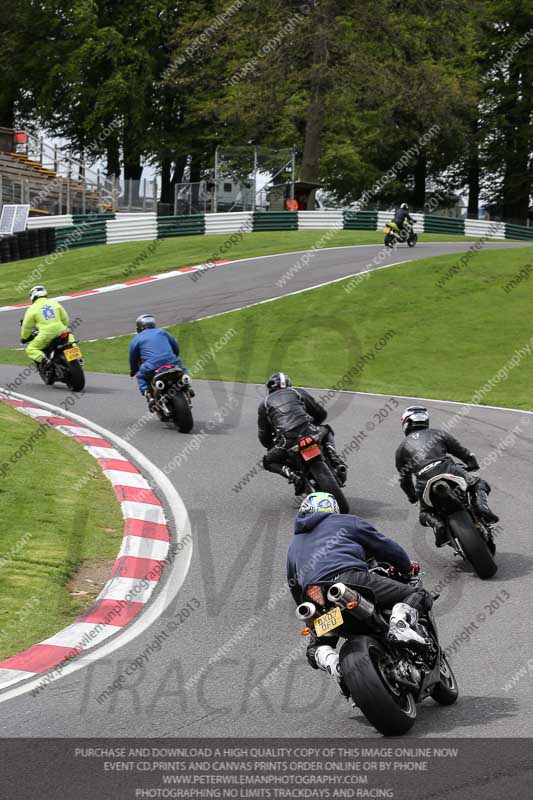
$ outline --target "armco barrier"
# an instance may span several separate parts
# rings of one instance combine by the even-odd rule
[[[253,231],[269,231],[294,230],[298,229],[298,212],[280,211],[282,212],[255,212],[253,220]]]
[[[0,261],[4,262],[50,253],[56,246],[64,249],[96,245],[200,234],[231,234],[249,231],[319,230],[332,229],[381,231],[391,218],[392,211],[361,211],[324,209],[312,212],[308,211],[245,212],[187,215],[168,217],[157,217],[154,212],[89,215],[65,215],[54,217],[30,219],[28,229],[23,235],[0,237]],[[463,235],[488,239],[533,241],[533,228],[500,222],[445,217],[415,213],[416,231],[428,233]],[[52,239],[30,238],[27,233],[51,231]]]
[[[344,218],[342,210],[320,210],[316,211],[302,211],[298,212],[298,230],[310,230],[337,229],[342,230],[344,227]]]
[[[157,218],[157,238],[166,238],[190,235],[200,235],[205,233],[205,217],[202,213],[195,215],[165,216]]]
[[[73,223],[73,214],[67,214],[65,215],[59,215],[47,217],[31,217],[28,219],[27,226],[28,229],[38,228],[53,227],[55,228],[72,225]]]
[[[214,213],[205,214],[205,234],[218,234],[240,232],[251,232],[254,228],[253,212]]]
[[[107,236],[107,244],[124,242],[150,240],[158,238],[158,228],[157,217],[155,213],[151,212],[149,213],[129,213],[117,214],[114,220],[110,220],[106,222]]]
[[[78,225],[74,225],[55,229],[56,235],[56,247],[64,250],[107,243],[106,222],[84,222]]]
[[[458,235],[464,235],[465,231],[465,223],[464,219],[439,216],[426,216],[424,219],[424,232]]]
[[[524,226],[507,223],[505,225],[505,239],[516,239],[521,240],[526,239],[533,240],[533,228],[524,228]]]
[[[345,230],[376,230],[378,227],[378,212],[374,211],[355,211],[347,210],[343,212],[344,226],[343,226]]]
[[[465,226],[464,231],[466,236],[473,236],[483,238],[488,238],[505,239],[505,223],[494,221],[472,220],[467,219],[465,222]],[[530,230],[524,226],[521,230],[525,231]]]

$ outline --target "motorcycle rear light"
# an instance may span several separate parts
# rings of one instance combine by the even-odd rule
[[[309,437],[309,436],[305,438],[301,440],[300,439],[299,445],[302,447],[304,447],[312,443],[313,441],[312,437]]]
[[[67,340],[69,337],[69,333],[67,332],[63,333],[62,333],[59,338],[63,340]]]
[[[324,606],[325,604],[324,596],[321,587],[316,585],[312,585],[306,588],[306,593],[309,598],[321,606]]]

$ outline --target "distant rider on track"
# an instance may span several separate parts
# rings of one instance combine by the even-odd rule
[[[421,406],[410,406],[402,414],[402,427],[406,438],[396,450],[396,467],[400,475],[400,485],[411,503],[416,503],[420,498],[420,512],[419,521],[424,526],[434,527],[436,547],[441,547],[447,543],[445,523],[435,510],[426,505],[422,499],[425,486],[428,480],[436,474],[446,472],[463,477],[468,484],[473,506],[481,518],[488,523],[497,523],[499,519],[488,506],[487,497],[491,490],[490,485],[484,480],[467,472],[453,461],[452,457],[459,459],[471,470],[480,469],[475,455],[464,447],[451,435],[443,430],[430,428],[428,410]],[[435,462],[435,466],[426,470],[421,474],[422,470]]]
[[[263,459],[263,465],[265,470],[281,475],[295,485],[295,495],[302,494],[305,489],[301,484],[299,476],[287,463],[287,450],[296,444],[304,436],[322,431],[323,435],[322,443],[326,449],[339,482],[344,485],[347,474],[347,467],[335,450],[333,431],[329,425],[323,425],[328,413],[305,389],[293,388],[290,378],[285,373],[277,372],[271,375],[266,384],[269,393],[258,407],[258,437],[262,445],[268,450]]]
[[[187,374],[189,374],[180,357],[180,348],[174,337],[167,331],[156,327],[156,322],[154,316],[147,314],[142,314],[137,318],[136,323],[137,334],[132,341],[129,350],[130,376],[136,376],[140,392],[146,397],[150,411],[154,412],[157,408],[150,386],[150,382],[156,370],[160,367],[167,365],[172,366],[177,365]],[[194,393],[189,383],[189,394],[194,397]]]
[[[395,210],[394,216],[392,221],[398,226],[399,233],[405,235],[405,223],[406,221],[414,226],[415,220],[409,213],[409,209],[407,203],[402,203],[400,207]]]

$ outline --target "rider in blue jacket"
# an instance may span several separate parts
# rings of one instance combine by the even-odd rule
[[[129,350],[130,376],[136,376],[140,392],[147,398],[150,411],[154,411],[155,404],[150,387],[150,381],[157,369],[165,365],[177,365],[188,375],[188,371],[179,357],[180,350],[177,342],[169,332],[156,327],[155,319],[152,315],[144,314],[137,318],[136,323],[137,334],[132,341]],[[193,391],[189,385],[189,391],[192,397]]]
[[[427,643],[426,630],[418,622],[419,613],[423,615],[431,609],[434,600],[427,591],[369,571],[367,560],[371,558],[388,563],[404,576],[409,577],[412,572],[412,563],[406,551],[398,544],[381,533],[365,520],[354,515],[340,514],[336,499],[330,494],[317,492],[307,496],[301,505],[296,519],[294,535],[289,545],[287,561],[287,579],[294,600],[298,604],[304,601],[306,587],[319,582],[341,582],[371,591],[377,605],[384,611],[392,609],[389,624],[389,637],[397,642],[425,647]],[[312,633],[307,650],[307,657],[311,667],[325,670],[336,679],[345,695],[339,668],[339,657],[335,649],[339,637],[329,635],[325,641]]]

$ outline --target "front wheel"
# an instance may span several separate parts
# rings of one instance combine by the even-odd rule
[[[487,579],[493,576],[497,570],[497,565],[489,548],[481,534],[477,529],[466,510],[462,509],[455,512],[448,517],[448,523],[454,537],[459,543],[466,558],[480,578]]]
[[[325,462],[319,460],[312,463],[309,470],[316,484],[319,491],[325,492],[333,495],[337,501],[341,513],[349,513],[349,504],[345,496],[336,479],[328,466]]]
[[[69,389],[74,392],[81,392],[85,386],[85,378],[82,366],[76,359],[75,361],[67,362],[67,367],[68,371],[67,375],[66,384]]]
[[[387,233],[384,240],[384,245],[388,247],[393,247],[395,239],[394,235],[391,233]]]
[[[411,728],[416,720],[417,712],[413,695],[396,684],[393,673],[394,658],[381,643],[367,635],[345,641],[340,653],[340,669],[345,683],[353,700],[370,723],[385,736],[395,736],[404,734]]]
[[[178,391],[173,396],[171,400],[172,404],[172,418],[175,425],[181,433],[186,433],[190,432],[194,423],[191,408],[187,399],[182,391]]]

